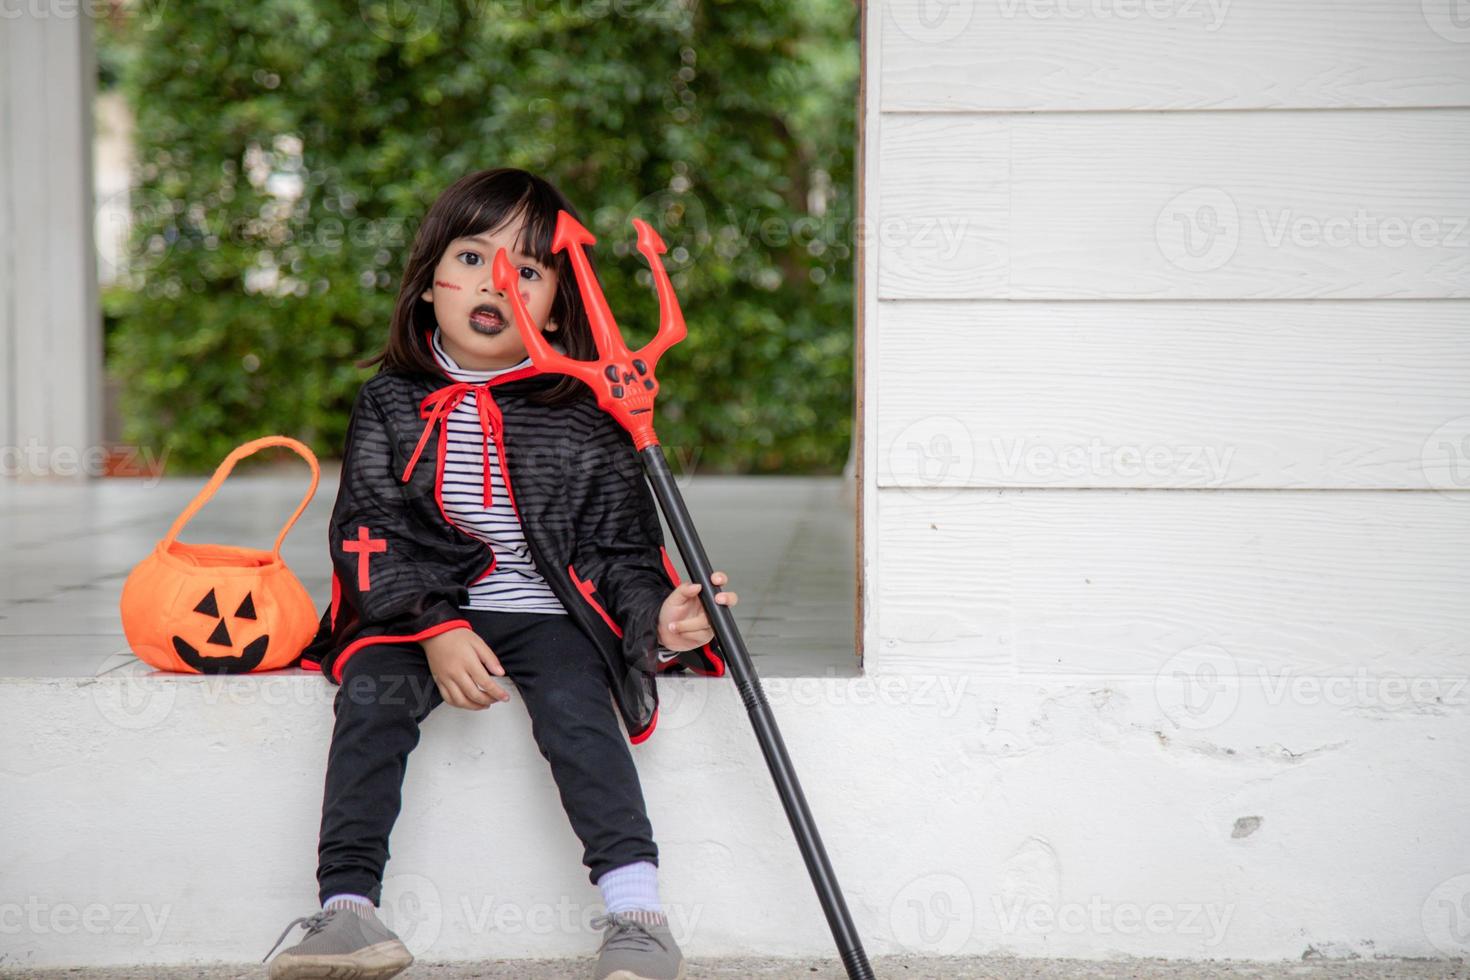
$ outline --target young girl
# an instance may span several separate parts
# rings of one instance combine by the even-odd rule
[[[331,605],[301,662],[339,685],[325,781],[317,876],[322,910],[286,926],[305,925],[306,937],[271,961],[271,978],[387,978],[407,967],[414,957],[376,916],[391,829],[399,812],[406,762],[425,716],[440,703],[477,711],[511,697],[494,678],[509,676],[524,699],[538,748],[545,757],[607,913],[592,922],[605,932],[594,974],[598,980],[673,980],[684,977],[683,959],[657,897],[657,855],[636,769],[617,720],[635,744],[649,737],[657,721],[656,673],[664,669],[720,676],[724,668],[694,583],[679,584],[631,438],[578,379],[540,372],[530,361],[504,293],[492,284],[491,261],[502,247],[520,273],[519,288],[532,318],[555,349],[582,360],[598,356],[566,253],[550,253],[557,211],[577,212],[553,185],[522,170],[500,168],[465,175],[437,198],[416,234],[392,320],[378,373],[362,385],[352,411],[329,538],[333,570]],[[737,593],[720,591],[714,601],[734,606]]]

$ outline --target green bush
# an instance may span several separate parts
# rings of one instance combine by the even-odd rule
[[[294,434],[327,458],[339,453],[352,397],[371,371],[353,365],[380,348],[414,226],[438,192],[467,170],[516,165],[548,176],[575,201],[599,242],[594,252],[613,310],[633,348],[652,337],[658,309],[628,220],[642,216],[662,234],[690,333],[660,364],[659,432],[679,471],[831,473],[847,458],[852,410],[854,158],[857,57],[853,0],[694,2],[690,0],[480,0],[409,3],[196,0],[187,4],[144,4],[99,30],[99,49],[135,110],[137,163],[129,274],[104,294],[109,371],[122,381],[125,439],[169,451],[170,473],[208,471],[237,443],[267,433]]]

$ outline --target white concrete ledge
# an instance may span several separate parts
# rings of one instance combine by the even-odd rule
[[[1262,692],[1243,688],[1232,713],[1207,729],[1180,728],[1157,700],[1154,679],[1062,678],[1041,682],[959,676],[768,679],[768,695],[869,953],[986,954],[1096,958],[1143,956],[1207,959],[1456,955],[1457,924],[1444,918],[1470,884],[1460,806],[1470,728],[1464,708],[1359,710],[1321,701],[1269,705]],[[0,680],[0,868],[0,967],[257,961],[289,920],[314,909],[316,841],[334,687],[300,671],[230,678],[136,676],[123,669],[99,677]],[[429,719],[410,766],[386,880],[384,915],[423,960],[586,956],[598,939],[582,925],[601,909],[519,699],[475,714],[442,706]],[[690,956],[829,956],[832,941],[732,682],[685,677],[667,680],[659,731],[635,752],[661,853],[661,889],[678,937]]]

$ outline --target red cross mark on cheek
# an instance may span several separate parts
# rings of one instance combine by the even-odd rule
[[[387,552],[387,543],[385,539],[371,539],[369,527],[359,525],[357,540],[343,543],[342,548],[345,552],[358,554],[357,572],[359,592],[370,591],[369,565],[371,553]]]

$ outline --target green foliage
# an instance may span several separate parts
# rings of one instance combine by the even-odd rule
[[[660,363],[659,431],[672,456],[705,472],[836,472],[847,456],[852,410],[854,159],[857,57],[856,4],[849,0],[702,2],[691,0],[323,0],[197,1],[186,4],[145,4],[99,30],[99,43],[136,112],[138,167],[130,267],[123,285],[105,292],[109,369],[122,380],[125,439],[168,450],[173,472],[210,470],[237,443],[269,432],[295,435],[326,457],[339,453],[352,397],[371,371],[353,365],[381,348],[407,248],[419,220],[437,193],[466,171],[514,165],[546,175],[576,203],[599,242],[593,252],[613,310],[633,348],[652,337],[658,304],[634,244],[631,216],[650,221],[670,246],[666,258],[690,332]]]

